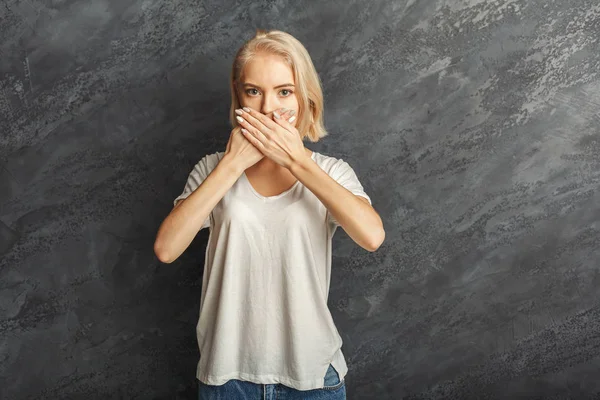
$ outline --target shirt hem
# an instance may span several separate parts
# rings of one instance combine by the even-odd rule
[[[257,384],[281,384],[295,389],[304,391],[307,390],[321,389],[324,387],[325,371],[320,378],[302,380],[296,380],[271,374],[261,375],[251,374],[239,371],[223,376],[217,376],[200,372],[200,363],[198,363],[196,378],[203,383],[209,385],[222,385],[232,379],[247,381]],[[334,354],[330,362],[337,371],[340,381],[344,380],[348,370],[346,362],[340,346]]]
[[[209,385],[222,385],[232,379],[247,381],[257,384],[281,384],[299,390],[310,390],[323,388],[324,378],[300,381],[282,378],[276,375],[257,375],[240,372],[235,373],[224,376],[216,376],[205,374],[199,374],[195,377],[202,382]]]

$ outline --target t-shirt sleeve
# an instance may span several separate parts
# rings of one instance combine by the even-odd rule
[[[332,167],[330,175],[337,182],[351,192],[356,195],[362,196],[368,200],[369,204],[373,205],[371,199],[367,194],[352,167],[342,159],[339,159]],[[327,209],[327,222],[333,226],[339,226],[338,222],[331,213]]]
[[[181,200],[186,198],[195,191],[211,172],[211,168],[209,168],[208,160],[208,156],[205,156],[194,166],[192,170],[189,174],[183,192],[179,196],[175,198],[173,202],[173,207]],[[210,222],[212,213],[212,210],[206,219],[200,229],[207,228],[210,226]]]

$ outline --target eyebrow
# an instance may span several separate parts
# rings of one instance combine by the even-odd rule
[[[283,87],[287,87],[292,86],[290,87],[295,87],[294,85],[290,83],[286,83],[286,84],[279,85],[273,88],[275,88],[275,89]],[[249,86],[258,87],[256,88],[262,89],[260,86],[250,83],[244,83],[243,85],[244,87]]]

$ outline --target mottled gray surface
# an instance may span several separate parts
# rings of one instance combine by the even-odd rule
[[[599,222],[600,210],[600,5],[598,1],[432,0],[238,3],[215,1],[4,1],[0,7],[0,248],[1,326],[0,399],[194,398],[197,353],[195,332],[207,231],[201,232],[186,253],[172,265],[161,264],[152,252],[157,228],[182,190],[189,170],[205,154],[223,150],[229,136],[227,79],[234,51],[257,27],[285,29],[306,45],[320,74],[326,95],[326,125],[331,134],[311,149],[347,160],[355,169],[385,223],[386,241],[376,253],[365,252],[340,229],[334,243],[335,253],[330,303],[350,370],[347,376],[348,399],[600,398]]]

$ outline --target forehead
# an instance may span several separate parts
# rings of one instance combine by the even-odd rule
[[[295,83],[291,67],[281,57],[273,55],[257,55],[244,66],[244,83],[249,82],[262,86],[275,85],[286,83]]]

